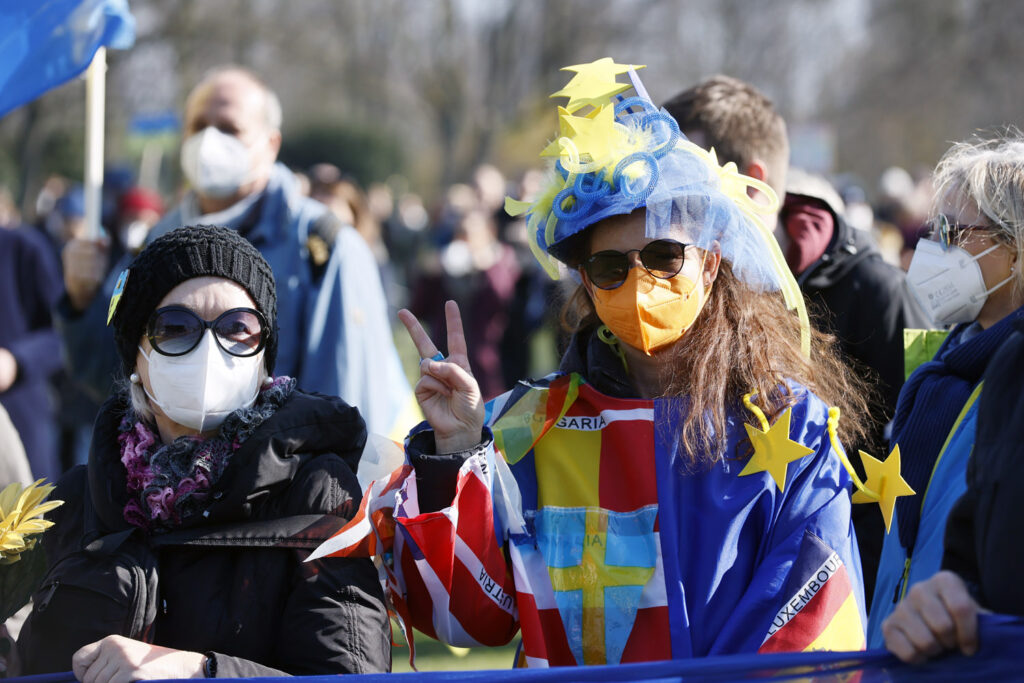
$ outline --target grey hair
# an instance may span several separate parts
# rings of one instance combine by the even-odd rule
[[[155,422],[154,415],[141,382],[135,383],[126,378],[120,378],[115,384],[115,390],[119,393],[125,393],[128,395],[132,409],[141,419],[151,424]]]
[[[203,86],[215,78],[227,73],[237,73],[241,74],[257,85],[264,95],[264,122],[269,130],[280,131],[283,123],[283,117],[281,101],[274,91],[254,72],[244,67],[236,65],[222,65],[207,72],[189,95],[189,99]]]
[[[945,153],[935,169],[933,180],[935,191],[933,208],[937,214],[944,202],[962,206],[966,199],[976,204],[979,211],[991,224],[991,228],[997,239],[1015,252],[1018,265],[1014,273],[1014,285],[1018,292],[1024,293],[1024,260],[1024,136],[1017,129],[1008,129],[1003,135],[989,140],[978,139],[956,143]]]

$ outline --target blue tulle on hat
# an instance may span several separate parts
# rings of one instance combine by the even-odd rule
[[[673,118],[650,101],[633,65],[622,65],[605,58],[592,63],[566,68],[577,73],[566,87],[554,95],[569,98],[569,104],[559,108],[560,135],[541,154],[555,159],[548,183],[533,202],[506,200],[506,208],[512,215],[525,215],[533,253],[553,278],[560,274],[556,261],[568,261],[570,239],[604,218],[646,208],[646,235],[653,239],[683,233],[686,242],[709,250],[715,243],[739,280],[755,291],[782,291],[788,305],[798,311],[802,327],[806,327],[806,314],[798,287],[763,216],[776,214],[779,199],[765,183],[739,173],[734,163],[719,166],[715,152],[703,150],[685,138]],[[754,201],[746,190],[756,187],[767,201]],[[631,86],[617,81],[622,73],[629,75]],[[636,95],[623,95],[632,87]],[[803,344],[809,349],[808,334]]]

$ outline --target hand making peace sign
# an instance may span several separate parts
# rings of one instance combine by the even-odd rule
[[[407,329],[421,357],[420,368],[421,376],[415,387],[415,396],[428,422],[434,430],[437,453],[448,453],[470,449],[480,442],[484,418],[484,406],[478,384],[471,372],[462,322],[458,306],[454,301],[446,301],[445,308],[449,356],[444,358],[414,315],[406,309],[399,310],[398,316]]]

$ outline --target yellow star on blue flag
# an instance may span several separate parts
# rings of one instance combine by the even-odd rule
[[[851,499],[853,503],[860,503],[879,502],[887,534],[890,530],[895,503],[897,498],[903,496],[916,495],[916,493],[902,477],[900,472],[901,466],[901,458],[898,443],[887,458],[883,461],[877,459],[863,451],[859,451],[866,474],[865,488],[877,494],[877,499],[860,491],[855,491]]]
[[[745,476],[766,471],[771,475],[780,492],[784,491],[787,475],[788,464],[814,452],[811,448],[792,440],[789,436],[791,421],[791,408],[788,408],[766,432],[748,424],[744,425],[754,450],[753,455],[738,476]]]

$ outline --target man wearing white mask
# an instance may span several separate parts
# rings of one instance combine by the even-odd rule
[[[412,404],[412,395],[393,344],[382,287],[372,252],[354,229],[335,220],[322,204],[301,195],[294,175],[276,160],[281,144],[281,106],[275,94],[252,73],[237,67],[223,67],[212,72],[193,89],[186,101],[181,162],[190,190],[150,233],[149,242],[177,227],[200,223],[226,225],[251,241],[273,267],[278,284],[279,324],[284,332],[277,360],[283,372],[297,378],[300,388],[341,397],[359,408],[370,431],[387,435],[404,431],[403,412]],[[104,252],[96,243],[78,242],[69,246],[65,256],[67,299],[61,307],[60,327],[74,376],[104,396],[110,387],[115,359],[97,353],[104,315],[103,296],[97,296]],[[108,296],[114,287],[112,276],[103,285]]]
[[[184,139],[181,151],[182,169],[194,192],[188,195],[180,208],[186,213],[198,212],[204,216],[211,216],[224,211],[244,209],[238,203],[251,203],[266,189],[274,173],[274,166],[281,144],[281,106],[276,96],[249,72],[232,67],[212,72],[193,90],[186,101]]]

